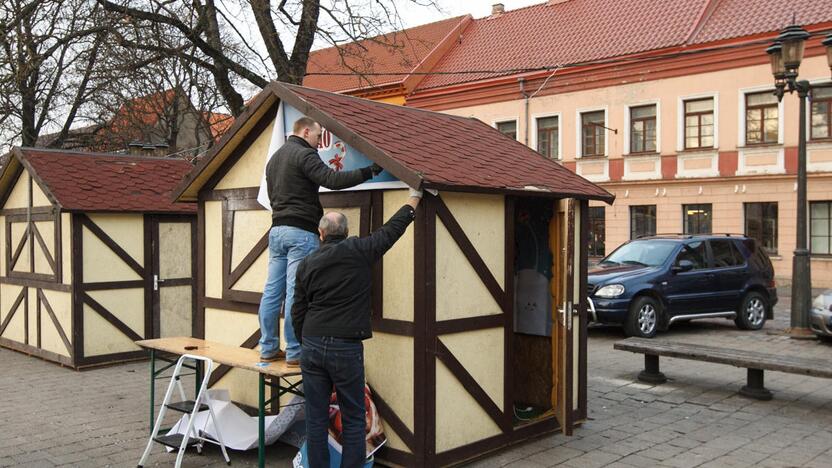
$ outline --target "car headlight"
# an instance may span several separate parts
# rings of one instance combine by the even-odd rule
[[[610,284],[602,287],[596,291],[595,296],[606,298],[612,298],[620,296],[624,294],[625,290],[624,286],[620,284]]]

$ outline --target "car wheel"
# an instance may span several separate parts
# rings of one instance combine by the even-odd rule
[[[655,336],[657,332],[661,315],[661,306],[658,301],[648,296],[640,296],[633,301],[630,308],[627,320],[625,324],[625,333],[629,336],[634,336],[646,338],[651,338]]]
[[[751,291],[747,294],[743,300],[739,311],[735,320],[736,325],[741,329],[752,330],[758,330],[762,328],[766,320],[766,312],[768,308],[766,300],[764,296],[758,292]]]

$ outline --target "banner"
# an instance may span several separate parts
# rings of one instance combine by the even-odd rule
[[[322,162],[335,171],[348,171],[363,168],[374,163],[362,153],[346,143],[340,138],[324,127],[317,150]],[[305,116],[292,106],[280,102],[267,154],[265,156],[265,163],[258,196],[258,202],[271,211],[265,175],[265,166],[273,155],[285,142],[291,133],[295,121]],[[346,191],[401,188],[407,188],[406,184],[400,181],[387,171],[383,171],[376,177],[357,186],[342,190]],[[321,186],[320,192],[328,192],[329,190]]]

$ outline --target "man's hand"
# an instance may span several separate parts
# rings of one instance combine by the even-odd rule
[[[419,204],[422,198],[423,194],[422,190],[418,190],[411,188],[409,190],[409,197],[406,204],[410,206],[415,210]]]
[[[371,167],[371,170],[374,177],[379,175],[383,170],[383,168],[379,165],[374,163]]]

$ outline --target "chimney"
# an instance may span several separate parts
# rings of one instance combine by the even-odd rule
[[[491,15],[492,17],[496,17],[501,15],[505,13],[505,9],[504,4],[500,3],[497,3],[492,5],[492,10]]]

